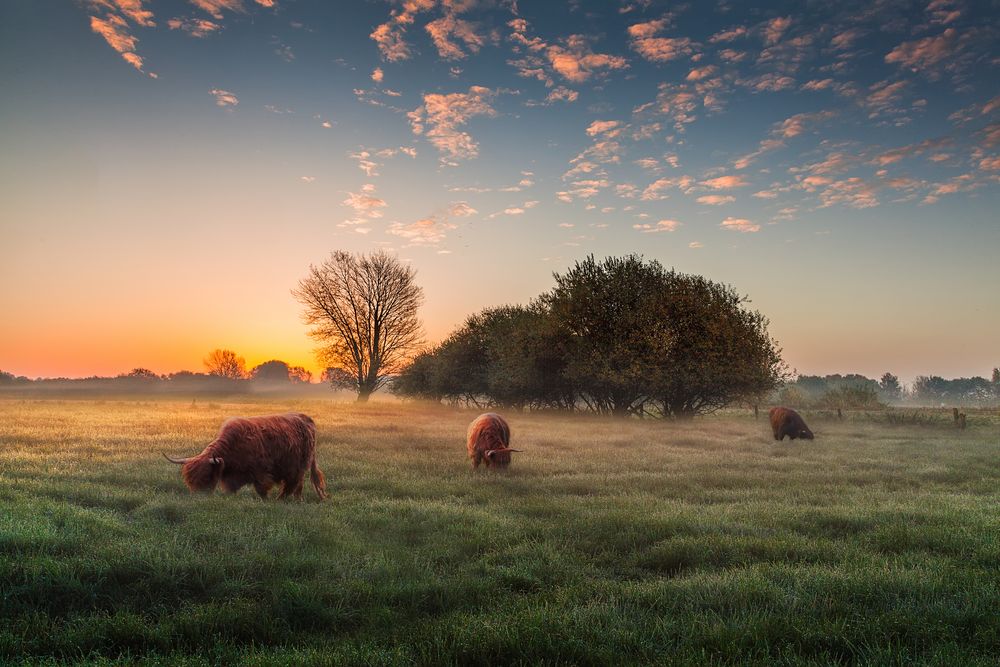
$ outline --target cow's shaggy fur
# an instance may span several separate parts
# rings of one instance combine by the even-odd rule
[[[813,432],[809,429],[800,415],[795,411],[789,408],[781,407],[775,407],[770,410],[769,415],[773,433],[775,440],[783,440],[786,435],[792,440],[799,438],[813,440],[814,436]]]
[[[169,459],[182,465],[182,477],[191,491],[213,491],[220,483],[225,492],[234,493],[244,486],[251,483],[262,498],[266,498],[273,486],[283,485],[279,498],[295,497],[300,500],[306,471],[310,471],[311,482],[320,500],[327,497],[325,479],[315,460],[315,422],[308,416],[301,413],[286,414],[226,419],[214,440],[198,455],[181,460]]]
[[[511,463],[511,452],[521,451],[510,448],[510,430],[506,421],[499,415],[495,413],[485,413],[476,418],[469,426],[467,434],[467,449],[474,468],[478,468],[481,463],[488,467],[505,468]]]

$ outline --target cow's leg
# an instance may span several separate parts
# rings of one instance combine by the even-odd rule
[[[282,491],[278,499],[285,499],[292,495],[297,499],[301,500],[304,477],[304,473],[299,475],[297,481],[296,479],[286,480]]]
[[[267,498],[269,493],[274,485],[274,479],[269,475],[265,474],[255,478],[253,483],[256,491],[260,498],[265,499]]]

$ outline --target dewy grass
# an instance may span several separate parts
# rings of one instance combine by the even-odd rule
[[[464,429],[476,413],[390,402],[362,405],[330,402],[194,404],[189,401],[2,401],[0,409],[0,663],[332,665],[336,664],[996,664],[1000,645],[1000,419],[978,412],[967,431],[927,427],[938,415],[910,424],[857,419],[812,421],[815,442],[774,442],[766,422],[736,411],[686,424],[508,413],[516,455],[509,472],[472,471],[465,454]],[[327,473],[331,496],[327,502],[262,502],[248,489],[235,496],[189,494],[161,452],[184,456],[201,450],[225,417],[291,410],[307,411],[319,424],[319,463]]]

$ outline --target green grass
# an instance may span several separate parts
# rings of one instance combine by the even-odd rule
[[[365,406],[328,402],[191,404],[185,401],[73,401],[0,399],[0,663],[333,665],[468,664],[996,664],[1000,650],[1000,420],[986,411],[970,416],[970,429],[959,433],[942,417],[911,424],[883,423],[861,416],[840,422],[815,415],[815,442],[775,443],[762,420],[735,413],[684,424],[595,419],[583,416],[509,415],[516,447],[525,449],[507,473],[472,472],[464,455],[464,432],[474,413],[385,402]],[[260,501],[247,489],[235,496],[191,496],[160,451],[181,455],[200,450],[227,415],[300,409],[316,417],[321,461],[332,499],[318,504],[307,483],[304,503]]]

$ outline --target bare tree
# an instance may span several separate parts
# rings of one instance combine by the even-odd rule
[[[222,349],[214,349],[203,362],[211,375],[233,379],[244,379],[247,375],[244,358],[237,356],[234,351]]]
[[[416,272],[393,255],[381,250],[370,254],[354,254],[338,250],[319,266],[310,266],[309,273],[291,293],[305,306],[304,321],[311,326],[310,336],[324,344],[318,355],[325,366],[341,369],[351,376],[352,389],[358,391],[358,402],[367,401],[371,394],[383,386],[391,375],[398,373],[422,343],[422,328],[416,314],[423,299],[422,289],[415,284]]]

